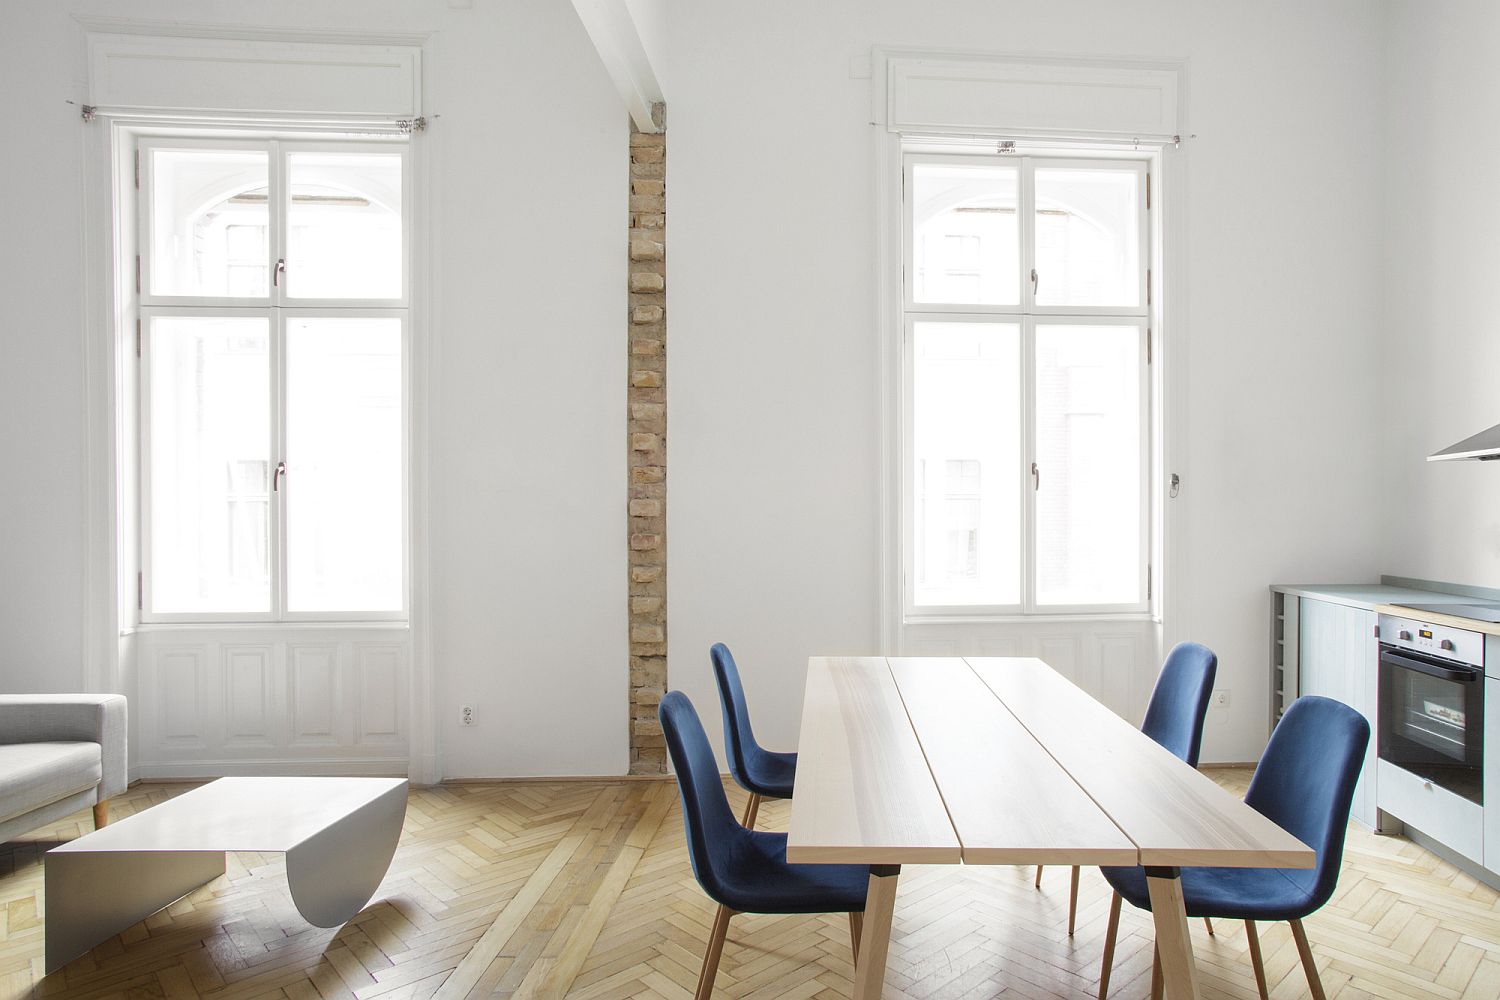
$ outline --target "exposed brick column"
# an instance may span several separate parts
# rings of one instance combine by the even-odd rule
[[[656,713],[667,684],[666,550],[665,225],[665,134],[642,134],[633,129],[630,139],[629,328],[628,450],[630,479],[628,497],[629,528],[630,770],[631,774],[657,774],[666,772],[666,749]]]

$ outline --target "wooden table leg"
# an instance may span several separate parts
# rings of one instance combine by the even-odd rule
[[[900,865],[873,865],[870,870],[865,910],[860,935],[860,945],[852,997],[856,1000],[877,1000],[881,997]]]
[[[1195,964],[1189,932],[1179,870],[1175,868],[1147,866],[1145,870],[1156,933],[1156,943],[1160,953],[1166,1000],[1196,1000],[1199,996]]]

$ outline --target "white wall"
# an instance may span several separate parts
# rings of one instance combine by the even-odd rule
[[[1424,456],[1500,422],[1500,395],[1495,388],[1500,365],[1500,175],[1500,81],[1493,66],[1500,47],[1500,6],[1485,0],[1452,0],[1439,4],[1397,0],[1391,7],[1386,59],[1387,163],[1384,360],[1378,391],[1383,391],[1380,453],[1385,519],[1381,536],[1388,573],[1500,588],[1500,465],[1470,461],[1427,465]]]
[[[0,678],[0,691],[77,690],[83,682],[86,538],[84,528],[85,436],[83,302],[81,292],[83,183],[78,111],[63,101],[77,96],[81,60],[71,60],[68,14],[43,0],[31,0],[0,12],[0,91],[6,94],[14,117],[0,142],[0,284],[0,343],[5,361],[0,366],[0,450],[4,487],[0,494]],[[24,30],[11,30],[13,23],[24,21]]]
[[[434,154],[430,219],[434,236],[430,462],[432,623],[438,733],[448,776],[619,773],[626,769],[625,342],[626,115],[566,0],[478,0],[471,10],[454,10],[441,0],[330,0],[322,3],[270,0],[252,9],[226,0],[139,0],[127,6],[105,0],[23,0],[0,11],[3,86],[12,115],[0,151],[1,295],[7,303],[0,383],[0,455],[8,476],[0,519],[0,691],[79,688],[85,580],[82,490],[85,470],[81,201],[83,129],[73,105],[84,93],[83,29],[73,15],[299,29],[432,32],[426,69],[429,133],[416,139]],[[456,725],[460,701],[477,705],[481,724],[470,730]]]
[[[692,695],[714,734],[719,727],[706,648],[720,638],[737,650],[762,741],[789,748],[796,740],[803,669],[809,653],[877,650],[877,439],[873,183],[868,80],[851,78],[850,61],[875,43],[1059,54],[1188,59],[1190,141],[1187,241],[1174,249],[1188,292],[1191,389],[1175,406],[1190,443],[1174,465],[1184,480],[1186,596],[1175,630],[1217,648],[1232,707],[1214,711],[1205,745],[1205,760],[1253,760],[1265,741],[1268,583],[1288,579],[1370,579],[1380,571],[1375,433],[1379,311],[1381,7],[1359,0],[1246,4],[1181,0],[1125,5],[1110,2],[771,3],[671,5],[671,17],[646,19],[669,109],[669,556],[671,684]]]

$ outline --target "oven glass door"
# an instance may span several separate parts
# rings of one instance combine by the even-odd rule
[[[1380,656],[1380,757],[1476,803],[1482,804],[1482,748],[1484,693],[1483,672],[1478,668],[1383,645]]]

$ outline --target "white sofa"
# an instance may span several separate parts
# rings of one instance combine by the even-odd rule
[[[125,790],[127,783],[127,701],[122,695],[0,695],[0,843],[87,806],[93,806],[96,827],[106,824],[108,817],[107,799]]]

